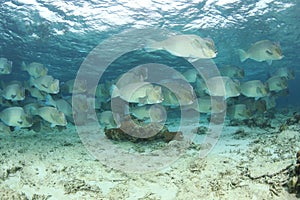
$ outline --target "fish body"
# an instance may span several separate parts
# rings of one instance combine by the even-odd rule
[[[101,104],[102,103],[107,103],[110,99],[110,91],[111,83],[100,83],[102,84],[98,84],[95,92],[96,102]]]
[[[240,58],[241,62],[243,62],[249,58],[259,62],[266,61],[270,66],[273,60],[279,60],[283,58],[284,57],[282,54],[281,47],[277,44],[268,40],[262,40],[255,43],[246,51],[242,50],[243,49],[238,49],[238,51]]]
[[[249,119],[251,115],[251,112],[250,111],[245,104],[235,104],[237,105],[233,105],[228,108],[227,111],[228,116],[232,119],[236,119],[240,120]]]
[[[23,71],[27,71],[30,76],[36,79],[37,78],[44,76],[46,76],[48,72],[48,69],[42,64],[37,62],[33,62],[28,65],[25,64],[25,62],[22,62],[21,68]]]
[[[85,80],[79,80],[81,79],[76,80],[76,85],[74,85],[75,81],[75,79],[71,79],[73,80],[69,80],[62,84],[61,89],[62,92],[68,94],[76,94],[85,93],[87,90],[87,81]]]
[[[67,121],[65,117],[65,114],[62,112],[53,107],[47,106],[43,107],[41,107],[34,111],[33,113],[34,115],[38,115],[46,121],[50,123],[51,125],[51,127],[60,126],[65,126],[67,125]]]
[[[243,78],[245,74],[243,69],[237,66],[231,65],[226,65],[224,66],[219,69],[222,76],[227,76],[231,78]]]
[[[112,111],[104,111],[100,113],[99,120],[100,124],[104,125],[107,128],[114,128],[119,127],[118,123],[116,123],[116,122],[113,115]]]
[[[10,74],[12,70],[12,61],[10,61],[7,59],[2,57],[1,59],[0,57],[0,74]]]
[[[203,113],[208,114],[208,113],[215,114],[224,112],[226,109],[226,104],[224,100],[222,99],[217,98],[208,96],[204,96],[206,97],[201,97],[196,100],[198,101],[194,103],[194,105],[185,106],[185,109],[192,109],[198,111],[199,113]]]
[[[189,58],[193,60],[203,59],[207,59],[216,57],[217,53],[214,43],[211,39],[203,38],[197,35],[191,34],[181,34],[183,35],[178,35],[172,36],[168,38],[165,40],[157,42],[158,41],[152,41],[147,45],[146,50],[150,51],[157,50],[164,50],[176,56],[181,57]]]
[[[165,79],[167,80],[162,80],[160,83],[161,86],[163,86],[163,93],[164,99],[166,98],[165,106],[168,102],[170,104],[173,102],[177,107],[178,103],[182,106],[187,105],[193,104],[194,101],[196,101],[196,96],[193,87],[183,79]]]
[[[18,82],[12,82],[5,87],[2,92],[2,97],[3,97],[7,100],[16,101],[20,101],[25,99],[25,88]]]
[[[71,118],[73,113],[72,110],[72,108],[69,102],[68,102],[64,99],[58,99],[53,101],[55,101],[55,106],[57,109],[58,110],[64,113],[65,115],[66,116]]]
[[[269,78],[266,82],[267,83],[265,83],[269,90],[270,91],[278,92],[282,90],[287,89],[288,85],[287,83],[287,79],[285,77],[277,76],[273,76]]]
[[[129,71],[128,72],[123,74],[119,77],[118,78],[116,83],[114,84],[119,88],[121,88],[127,85],[132,83],[143,82],[148,78],[148,70],[147,68],[143,68],[139,67],[140,68],[135,68]]]
[[[140,120],[150,120],[151,122],[155,122],[159,123],[165,121],[166,117],[166,113],[164,108],[162,106],[155,104],[155,105],[148,106],[150,105],[138,106],[134,107],[129,109],[129,114],[130,114],[134,116]]]
[[[224,76],[216,76],[208,79],[206,83],[207,85],[206,92],[211,96],[221,96],[225,98],[226,99],[232,97],[236,97],[240,95],[240,87],[239,89],[240,84],[239,81],[231,79],[230,77]]]
[[[21,128],[31,127],[32,125],[32,123],[29,117],[24,111],[22,107],[11,107],[4,109],[0,114],[0,118],[2,122],[9,126]]]
[[[11,131],[9,127],[10,126],[8,126],[2,122],[0,122],[0,135],[2,133],[7,134],[11,133]]]
[[[188,82],[191,83],[195,83],[197,79],[199,72],[195,69],[189,69],[183,73],[183,75]]]
[[[58,79],[54,79],[52,76],[48,75],[44,76],[42,76],[35,79],[31,77],[30,80],[31,85],[35,86],[37,88],[41,91],[43,91],[50,94],[55,94],[59,93],[59,81]]]
[[[268,90],[265,84],[264,84],[259,80],[250,80],[252,81],[248,81],[241,84],[240,89],[241,87],[241,92],[244,96],[249,97],[253,97],[257,99],[260,98],[264,97],[268,95]]]
[[[31,96],[32,97],[37,98],[35,99],[43,101],[46,100],[46,95],[44,95],[48,93],[43,93],[45,92],[41,91],[35,87],[32,87],[30,86],[25,88],[27,89],[25,90],[29,91],[29,92]]]
[[[276,100],[275,96],[265,96],[267,97],[263,97],[261,100],[265,102],[266,110],[268,110],[276,107]]]
[[[89,110],[88,97],[84,94],[76,94],[69,100],[73,100],[72,101],[68,103],[72,104],[72,108],[75,112],[76,113],[85,113]]]
[[[295,79],[295,71],[292,69],[285,67],[280,67],[282,68],[278,68],[274,73],[273,71],[272,76],[279,76],[284,77],[288,80]]]
[[[115,87],[112,92],[112,98],[119,96],[119,97],[127,102],[132,103],[146,104],[150,104],[161,103],[163,100],[163,98],[160,86],[155,86],[152,84],[148,82],[139,82],[137,83],[132,83],[120,88]]]

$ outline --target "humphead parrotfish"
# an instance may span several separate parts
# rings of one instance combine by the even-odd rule
[[[34,86],[40,90],[50,94],[55,94],[59,93],[59,81],[58,79],[54,79],[52,76],[48,75],[44,76],[42,76],[35,79],[32,76],[30,79],[30,84]]]
[[[7,100],[16,101],[20,101],[25,99],[25,88],[20,84],[22,83],[16,82],[12,82],[5,86],[5,87],[1,92],[2,97],[3,97]]]
[[[19,128],[24,128],[33,126],[30,118],[24,111],[22,107],[10,107],[5,109],[1,112],[0,113],[0,120],[8,126]]]
[[[170,37],[165,40],[161,41],[149,41],[145,48],[146,50],[147,51],[164,50],[175,56],[187,58],[191,61],[195,61],[199,59],[207,59],[216,57],[217,53],[213,40],[206,38],[201,38],[200,36],[193,34],[183,34],[181,35],[175,35]]]
[[[23,63],[22,61],[21,68],[23,71],[27,71],[28,73],[31,77],[36,78],[47,75],[48,71],[48,69],[42,64],[37,62],[33,62],[28,65],[26,65],[24,61]]]
[[[12,61],[10,61],[6,58],[0,58],[0,74],[10,74],[12,70]]]
[[[268,40],[262,40],[255,43],[246,51],[242,50],[243,49],[238,49],[238,51],[240,58],[241,62],[243,62],[249,58],[259,62],[266,61],[270,66],[272,62],[272,60],[279,60],[283,58],[283,57],[280,45],[275,43]]]
[[[44,119],[46,121],[50,123],[51,125],[51,127],[60,126],[65,126],[67,125],[67,121],[64,113],[60,111],[53,107],[47,106],[43,107],[41,107],[35,110],[33,110],[30,112],[34,115],[37,115]]]

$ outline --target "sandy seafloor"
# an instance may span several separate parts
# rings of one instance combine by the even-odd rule
[[[62,131],[48,129],[38,132],[23,130],[16,131],[8,135],[2,133],[0,139],[1,144],[0,152],[1,156],[0,179],[0,199],[79,199],[161,199],[165,200],[178,199],[186,200],[199,199],[225,200],[248,199],[257,200],[296,199],[295,194],[290,194],[283,185],[287,182],[289,172],[295,163],[295,154],[300,148],[300,123],[289,126],[283,131],[279,132],[279,126],[292,116],[295,108],[279,110],[271,121],[271,127],[264,128],[243,126],[233,126],[225,125],[221,136],[215,148],[204,159],[199,159],[197,152],[197,146],[192,146],[174,163],[161,170],[147,173],[124,173],[100,162],[91,155],[82,143],[74,126],[70,125]]]

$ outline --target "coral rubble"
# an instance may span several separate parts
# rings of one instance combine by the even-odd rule
[[[296,155],[297,159],[296,165],[294,169],[291,172],[290,180],[289,181],[287,186],[290,193],[296,193],[296,196],[299,197],[300,197],[300,150],[299,150]]]
[[[167,127],[161,124],[157,123],[151,123],[135,122],[131,119],[127,119],[120,124],[122,125],[118,128],[111,128],[109,129],[105,128],[104,131],[106,137],[112,140],[120,141],[124,141],[139,142],[143,141],[162,140],[165,142],[168,142],[174,139],[178,140],[182,138],[182,133],[180,132],[170,132]]]

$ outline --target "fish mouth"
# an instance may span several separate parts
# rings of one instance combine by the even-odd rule
[[[214,56],[215,58],[218,54],[218,51],[216,49],[214,52]]]

